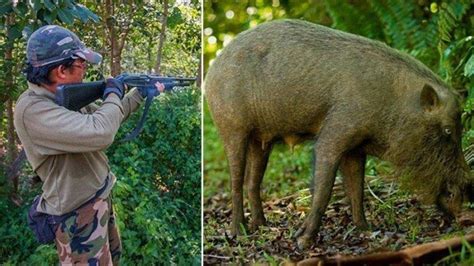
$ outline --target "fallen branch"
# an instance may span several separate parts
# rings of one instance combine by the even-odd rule
[[[221,256],[213,255],[208,255],[205,254],[202,256],[207,257],[220,259],[229,260],[232,258],[230,257]]]
[[[301,261],[295,264],[286,264],[290,265],[304,266],[309,265],[390,265],[423,265],[435,263],[452,254],[460,251],[464,243],[474,244],[474,233],[463,237],[457,237],[450,239],[420,245],[405,249],[400,251],[376,253],[372,254],[353,257],[353,256],[338,256],[327,258],[312,258]]]

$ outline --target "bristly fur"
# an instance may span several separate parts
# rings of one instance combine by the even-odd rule
[[[391,162],[395,168],[395,176],[400,178],[402,186],[421,196],[422,200],[428,203],[435,203],[438,198],[448,185],[460,188],[464,188],[468,182],[466,176],[465,169],[461,168],[459,162],[460,147],[456,144],[447,136],[443,135],[439,122],[434,119],[420,123],[419,118],[413,117],[405,117],[395,125],[390,138],[391,145],[385,154],[385,159]]]
[[[282,23],[286,23],[294,28],[296,34],[299,33],[309,35],[313,34],[317,36],[313,37],[317,40],[322,32],[330,31],[333,33],[324,35],[327,40],[332,39],[338,42],[347,42],[348,47],[356,46],[360,49],[367,46],[367,50],[373,53],[377,53],[381,56],[377,60],[384,60],[398,63],[408,68],[422,76],[442,86],[446,86],[445,82],[438,77],[433,71],[410,55],[391,48],[386,44],[376,40],[372,40],[361,36],[328,28],[320,25],[298,20],[281,20]],[[303,25],[308,30],[302,30]]]

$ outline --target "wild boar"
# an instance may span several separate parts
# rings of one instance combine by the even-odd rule
[[[299,20],[280,20],[262,24],[240,34],[222,50],[209,69],[205,82],[205,93],[213,119],[224,144],[230,170],[232,193],[232,233],[239,234],[240,224],[244,224],[243,193],[244,176],[248,183],[248,194],[252,220],[251,229],[265,223],[260,194],[260,187],[272,145],[281,139],[291,146],[305,139],[315,139],[314,191],[311,209],[297,235],[299,248],[308,247],[318,230],[329,201],[337,170],[341,170],[347,195],[350,199],[354,223],[361,228],[367,227],[363,206],[364,167],[367,155],[376,156],[393,164],[397,176],[406,177],[414,191],[428,202],[435,203],[449,215],[456,215],[465,201],[472,182],[461,149],[460,99],[456,93],[427,67],[415,59],[380,42]]]

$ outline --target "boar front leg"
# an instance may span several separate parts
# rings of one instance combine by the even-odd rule
[[[365,217],[363,203],[365,168],[366,155],[361,151],[357,150],[353,150],[348,153],[342,157],[339,169],[340,169],[343,177],[343,182],[347,197],[350,198],[353,221],[356,226],[361,229],[366,229],[369,227]]]
[[[336,172],[342,156],[348,151],[361,143],[361,136],[355,133],[353,128],[345,128],[343,124],[336,123],[331,126],[327,125],[322,131],[315,145],[315,153],[316,157],[314,179],[314,192],[311,210],[302,227],[296,234],[298,247],[303,250],[309,247],[312,243],[314,237],[318,231],[321,224],[321,219],[324,214],[330,199],[335,179]],[[333,121],[338,121],[338,118]]]
[[[250,230],[255,231],[260,225],[264,225],[266,221],[265,220],[262,204],[260,193],[260,188],[263,177],[265,172],[272,146],[271,144],[263,148],[262,143],[254,138],[249,141],[247,155],[246,173],[246,177],[248,188],[249,204],[250,204],[252,220],[251,219]]]
[[[246,161],[245,159],[246,155],[248,138],[247,134],[239,134],[235,132],[231,134],[226,134],[223,138],[225,141],[224,146],[228,160],[231,179],[232,205],[232,212],[231,235],[239,235],[241,232],[241,225],[245,226],[244,212],[243,207],[243,189],[245,166]]]

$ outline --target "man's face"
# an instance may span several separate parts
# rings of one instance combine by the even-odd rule
[[[81,59],[76,59],[72,64],[70,67],[66,68],[64,72],[65,76],[62,81],[63,84],[74,83],[78,83],[82,82],[82,81],[85,76],[87,69],[87,63],[85,60]]]
[[[87,68],[87,62],[82,59],[75,59],[70,66],[60,65],[56,67],[49,72],[48,77],[52,84],[48,85],[49,84],[40,84],[48,90],[55,93],[58,85],[64,84],[81,83],[86,74]]]

